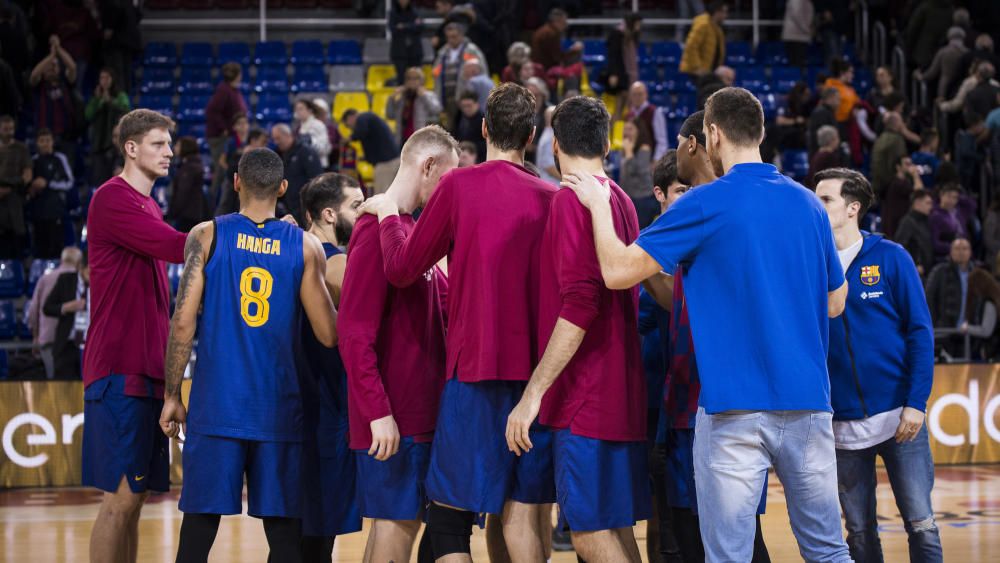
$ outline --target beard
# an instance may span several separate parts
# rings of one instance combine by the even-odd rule
[[[719,155],[710,150],[707,150],[709,159],[711,164],[714,175],[718,178],[720,178],[725,175],[725,172],[721,158]]]
[[[337,222],[334,228],[337,239],[341,246],[347,246],[353,229],[354,224],[349,224],[348,220],[342,215],[338,213]]]

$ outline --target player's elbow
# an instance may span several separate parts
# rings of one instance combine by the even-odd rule
[[[331,348],[338,344],[338,333],[336,327],[336,316],[334,315],[333,320],[328,325],[324,326],[319,330],[315,330],[317,339],[324,347]]]
[[[189,319],[185,315],[178,313],[172,318],[170,327],[172,336],[176,339],[182,341],[186,341],[193,340],[195,333],[197,324],[196,319]]]
[[[623,290],[632,288],[636,282],[627,273],[615,268],[611,268],[606,271],[602,271],[602,273],[606,287],[612,290]]]

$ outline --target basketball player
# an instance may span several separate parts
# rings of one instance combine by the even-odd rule
[[[839,488],[851,556],[856,562],[880,560],[882,552],[876,518],[876,456],[882,456],[907,535],[911,561],[942,562],[942,546],[931,500],[934,477],[933,461],[924,420],[927,400],[933,383],[934,345],[931,317],[917,268],[904,248],[878,235],[859,230],[859,222],[875,198],[870,182],[859,172],[843,168],[831,168],[816,174],[816,192],[829,214],[839,255],[851,288],[844,316],[830,322],[830,350],[829,359]]]
[[[334,536],[360,531],[362,524],[355,493],[355,463],[348,446],[348,418],[346,373],[337,348],[327,348],[317,340],[308,321],[303,319],[301,330],[302,337],[299,370],[303,404],[303,462],[301,467],[303,558],[304,562],[331,562]],[[326,285],[336,307],[339,303],[347,256],[340,247],[347,244],[364,198],[363,192],[355,179],[341,174],[325,173],[311,180],[300,193],[302,210],[309,223],[308,232],[320,240],[326,257]]]
[[[632,528],[637,521],[647,519],[651,512],[646,435],[646,384],[642,364],[638,330],[638,286],[612,292],[604,286],[593,244],[592,225],[587,211],[570,190],[560,190],[554,198],[541,245],[540,331],[543,354],[520,400],[509,416],[505,436],[510,450],[519,455],[532,449],[529,429],[535,418],[554,430],[553,455],[558,503],[572,531],[573,546],[585,561],[641,561]],[[558,104],[551,120],[554,133],[553,151],[562,174],[596,176],[604,179],[603,161],[609,147],[610,116],[600,100],[576,95]],[[610,203],[615,235],[627,244],[638,236],[638,221],[632,201],[617,185],[610,183]]]
[[[263,519],[265,533],[275,561],[301,561],[300,472],[302,429],[302,406],[293,351],[297,334],[300,307],[304,310],[318,342],[328,347],[336,344],[336,313],[324,281],[326,260],[318,238],[274,217],[277,201],[287,188],[281,157],[268,149],[252,149],[243,154],[233,183],[240,196],[240,212],[197,225],[188,236],[185,251],[185,267],[177,297],[166,358],[166,396],[159,424],[168,437],[177,437],[183,424],[187,422],[183,460],[184,482],[179,507],[185,513],[181,528],[177,562],[206,561],[223,514],[241,514],[243,480],[246,475],[249,514]],[[190,394],[191,414],[188,421],[179,388],[196,332],[199,336],[198,357]]]
[[[85,388],[82,483],[105,491],[92,532],[89,551],[91,562],[136,561],[139,516],[149,490],[164,492],[169,490],[169,442],[158,430],[157,420],[162,407],[164,370],[163,361],[169,322],[170,290],[164,262],[182,263],[185,236],[164,223],[159,206],[150,195],[155,181],[168,174],[172,154],[170,130],[175,126],[168,117],[142,108],[125,114],[119,122],[119,146],[124,158],[123,173],[108,180],[95,193],[89,206],[88,225],[89,260],[91,271],[91,323],[83,358],[83,376]]]
[[[533,137],[534,96],[523,87],[509,82],[494,89],[489,95],[482,133],[487,142],[487,163],[455,170],[442,179],[409,237],[398,214],[397,202],[387,196],[374,196],[362,208],[380,217],[379,233],[387,280],[397,287],[405,287],[420,279],[439,260],[448,255],[449,279],[446,381],[433,443],[426,485],[431,504],[427,519],[435,558],[445,561],[470,561],[470,531],[478,513],[503,514],[503,533],[512,562],[537,562],[545,559],[539,524],[543,504],[554,502],[555,495],[547,431],[532,437],[537,449],[519,459],[508,450],[504,436],[505,417],[519,399],[535,364],[538,341],[539,246],[555,187],[530,174],[523,166],[525,147]]]
[[[424,485],[441,392],[445,379],[445,304],[447,279],[437,266],[431,266],[425,275],[406,288],[395,288],[385,278],[377,219],[367,215],[359,220],[351,241],[342,304],[338,319],[338,335],[348,374],[351,448],[357,465],[359,499],[362,516],[374,519],[367,543],[364,562],[408,561],[425,512],[426,498]],[[400,221],[408,235],[414,228],[413,210],[425,206],[443,174],[458,166],[458,143],[441,127],[434,125],[422,128],[411,135],[402,148],[400,168],[386,193],[399,204]]]
[[[665,269],[672,272],[683,261],[687,304],[695,321],[691,328],[699,349],[698,369],[702,384],[695,430],[694,455],[698,509],[701,514],[700,527],[708,561],[752,559],[756,508],[760,500],[768,468],[773,465],[783,484],[791,522],[803,558],[810,561],[851,561],[840,530],[829,383],[826,362],[829,318],[842,314],[847,289],[826,214],[815,195],[760,160],[759,145],[763,136],[763,112],[759,101],[742,88],[723,88],[708,99],[703,120],[707,154],[719,179],[685,194],[628,248],[615,234],[607,186],[588,176],[570,175],[564,179],[591,211],[597,250],[605,283],[611,288],[626,288]]]

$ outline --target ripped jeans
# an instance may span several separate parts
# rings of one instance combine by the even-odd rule
[[[862,450],[837,450],[837,468],[840,499],[848,531],[847,541],[852,558],[858,563],[882,563],[883,555],[879,538],[876,511],[876,488],[877,482],[875,466],[876,455],[883,458],[892,490],[908,536],[910,562],[941,562],[943,558],[939,532],[934,519],[930,496],[934,481],[934,467],[925,424],[913,441],[897,444],[894,438]]]

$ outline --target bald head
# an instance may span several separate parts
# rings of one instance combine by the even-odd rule
[[[62,265],[70,266],[74,268],[78,268],[82,260],[82,253],[80,249],[74,246],[66,247],[61,252],[60,260]]]
[[[734,69],[723,64],[715,69],[714,73],[727,87],[734,85],[736,74]]]
[[[433,157],[439,160],[451,154],[457,158],[459,147],[457,141],[445,130],[437,125],[429,125],[418,130],[411,135],[403,146],[401,153],[401,159],[404,164],[417,165],[428,157]]]
[[[634,108],[640,107],[646,103],[648,99],[648,90],[644,82],[636,81],[629,87],[628,95],[629,105]]]
[[[271,130],[271,136],[273,141],[280,151],[284,152],[290,149],[294,143],[294,138],[291,129],[287,124],[280,123],[273,126]]]

